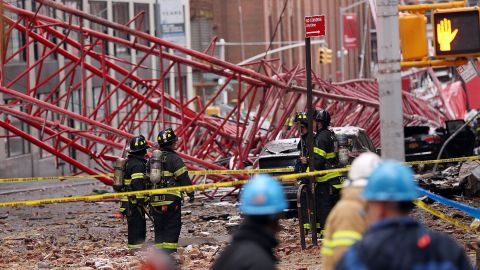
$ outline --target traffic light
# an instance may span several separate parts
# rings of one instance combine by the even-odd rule
[[[420,60],[428,56],[428,45],[427,41],[426,28],[427,18],[422,14],[399,14],[399,22],[400,42],[403,60],[403,61],[410,60]]]
[[[464,8],[441,10],[437,10],[432,13],[432,26],[434,34],[433,36],[435,53],[435,57],[442,57],[473,56],[480,55],[480,34],[479,7],[474,7],[472,8]]]
[[[319,57],[319,63],[322,64],[330,64],[332,61],[332,50],[325,47],[320,47],[318,51]]]

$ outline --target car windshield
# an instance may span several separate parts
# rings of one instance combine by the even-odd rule
[[[289,139],[291,140],[285,140],[275,141],[268,143],[260,155],[273,154],[288,153],[292,153],[298,151],[297,148],[298,140],[294,139]]]

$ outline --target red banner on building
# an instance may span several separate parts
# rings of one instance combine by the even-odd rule
[[[343,16],[343,47],[347,49],[352,49],[357,48],[357,17],[355,13],[344,13]]]

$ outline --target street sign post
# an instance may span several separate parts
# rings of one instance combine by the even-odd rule
[[[323,15],[305,16],[305,39],[306,61],[307,98],[308,116],[309,125],[308,126],[307,145],[308,149],[308,153],[313,153],[313,116],[314,112],[312,104],[312,89],[311,66],[311,50],[310,37],[321,37],[326,35],[325,24],[325,16]],[[313,211],[309,211],[310,223],[310,229],[312,237],[312,243],[314,246],[318,245],[317,242],[316,215],[314,189],[314,184],[313,177],[309,177],[309,196],[313,199],[307,201],[313,202],[311,207]],[[314,171],[313,163],[313,159],[309,158],[309,167],[310,171]],[[310,154],[310,157],[314,156]]]

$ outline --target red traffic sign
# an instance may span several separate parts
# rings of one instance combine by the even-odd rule
[[[325,23],[325,15],[315,15],[313,16],[306,16],[305,19],[305,36],[306,38],[313,37],[320,37],[325,36],[326,32]]]

